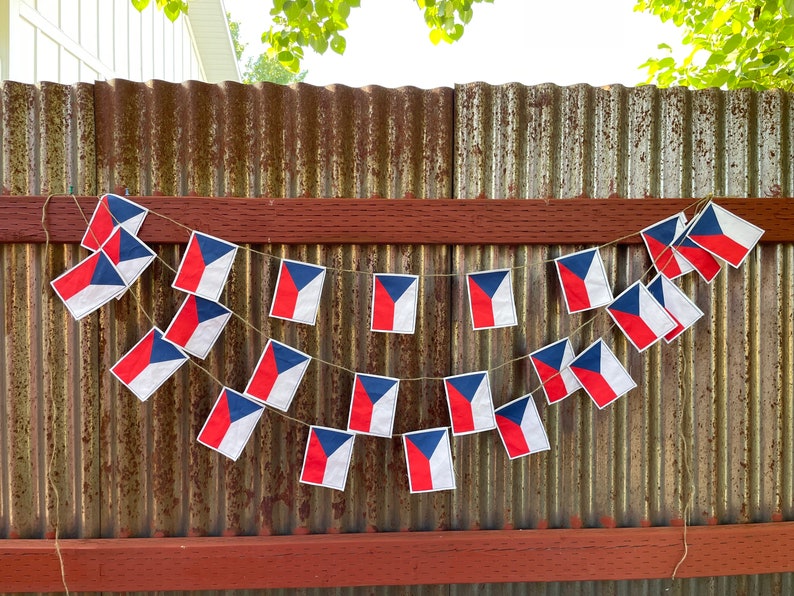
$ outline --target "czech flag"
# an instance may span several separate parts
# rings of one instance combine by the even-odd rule
[[[448,429],[444,427],[403,434],[403,441],[408,473],[410,493],[416,493],[455,489],[455,483]]]
[[[286,411],[289,407],[301,382],[310,361],[310,356],[293,348],[271,339],[268,341],[244,393],[255,400],[282,411]]]
[[[657,275],[648,285],[648,289],[657,301],[661,304],[676,323],[676,327],[665,335],[665,341],[669,343],[694,324],[703,314],[696,304],[674,283],[662,275]]]
[[[452,425],[453,435],[467,434],[492,429],[496,426],[488,374],[486,370],[483,372],[470,373],[444,378],[444,384]]]
[[[641,352],[672,331],[676,328],[676,322],[643,284],[638,281],[631,285],[614,300],[607,308],[608,313],[634,346]]]
[[[636,387],[636,384],[614,354],[601,338],[575,358],[571,365],[571,369],[585,390],[598,407],[602,409],[632,389]]]
[[[155,252],[135,236],[121,226],[113,232],[108,240],[103,245],[101,249],[109,258],[116,268],[127,286],[131,285],[154,260],[156,256]]]
[[[391,438],[399,385],[399,379],[387,377],[356,373],[355,378],[348,424],[348,431]]]
[[[52,281],[51,285],[74,318],[80,320],[126,290],[126,283],[106,254],[101,251],[97,251]]]
[[[673,241],[681,235],[684,230],[687,218],[683,212],[668,218],[641,231],[640,234],[650,255],[655,268],[660,273],[671,279],[678,277],[693,270],[695,268],[679,254],[672,249]]]
[[[575,357],[569,338],[565,338],[533,352],[529,356],[535,370],[542,384],[548,403],[553,404],[563,399],[582,386],[568,367]]]
[[[136,235],[148,213],[147,209],[127,199],[114,194],[106,194],[101,197],[82,240],[81,245],[89,250],[96,250],[109,239],[112,233],[120,226],[132,235]]]
[[[474,329],[498,328],[518,325],[511,281],[511,271],[506,269],[467,274],[467,282],[470,304],[470,308]]]
[[[302,483],[322,486],[344,491],[351,459],[355,434],[324,427],[311,426],[300,479]]]
[[[233,460],[237,460],[255,428],[264,410],[263,406],[224,386],[197,438],[198,442],[220,453]]]
[[[151,330],[128,352],[111,368],[111,373],[143,402],[149,398],[188,358],[179,347],[165,340],[161,331],[155,327]]]
[[[326,271],[324,267],[283,259],[280,266],[273,302],[271,306],[270,316],[313,325],[315,322]]]
[[[511,460],[522,456],[551,449],[548,438],[539,416],[535,403],[531,395],[526,395],[500,407],[495,412],[498,431]]]
[[[371,325],[371,331],[414,334],[417,303],[418,283],[418,276],[374,273]]]
[[[764,234],[764,230],[743,219],[714,203],[710,202],[694,220],[688,232],[688,237],[693,241],[706,250],[729,263],[735,268],[739,267]]]
[[[179,346],[189,353],[201,359],[205,358],[221,333],[231,316],[231,311],[219,303],[190,294],[183,303],[165,332],[164,338]]]
[[[172,286],[177,289],[217,302],[222,292],[236,255],[237,246],[224,240],[194,231],[192,233]]]
[[[700,276],[709,284],[714,279],[721,269],[721,264],[711,253],[705,250],[689,238],[687,235],[691,225],[690,223],[680,237],[673,242],[673,251],[682,257],[693,266]]]
[[[606,274],[605,268],[598,249],[594,248],[557,258],[555,261],[567,308],[569,313],[573,313],[591,309],[605,305],[612,301],[612,294]]]

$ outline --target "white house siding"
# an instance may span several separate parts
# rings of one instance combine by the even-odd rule
[[[207,80],[187,19],[182,15],[174,24],[152,6],[139,13],[128,0],[7,0],[0,3],[0,73],[2,79],[30,83],[49,81],[67,84],[117,78],[141,81],[156,79],[174,82],[189,80]]]

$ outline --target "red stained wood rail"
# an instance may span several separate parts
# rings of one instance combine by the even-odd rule
[[[566,199],[544,200],[360,199],[309,199],[225,198],[148,196],[129,198],[186,226],[237,243],[327,244],[438,244],[461,245],[592,244],[603,244],[631,234],[623,243],[637,243],[641,241],[636,232],[695,204],[698,199]],[[794,242],[794,198],[719,198],[714,201],[765,230],[762,242]],[[42,243],[46,238],[42,225],[42,210],[47,197],[33,196],[6,196],[1,198],[0,243]],[[51,243],[79,243],[86,226],[83,216],[71,196],[53,196],[47,203],[45,220]],[[187,241],[190,231],[151,213],[140,231],[140,238],[151,243],[182,243]],[[79,203],[89,219],[97,203],[96,197],[79,197]]]
[[[683,553],[683,527],[657,527],[653,528],[411,532],[402,533],[336,534],[270,537],[61,540],[59,544],[67,587],[75,591],[118,591],[195,590],[521,582],[670,578]],[[677,573],[678,578],[789,572],[794,571],[794,522],[689,527],[687,532],[688,554]],[[63,591],[61,569],[53,540],[0,540],[0,591]]]

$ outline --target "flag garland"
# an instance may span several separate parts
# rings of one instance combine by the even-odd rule
[[[663,336],[669,343],[704,314],[672,280],[693,268],[709,283],[722,268],[717,257],[738,268],[761,238],[763,230],[710,202],[687,226],[681,213],[640,232],[659,275],[646,287],[638,281],[614,298],[597,248],[559,257],[555,261],[566,307],[570,313],[602,306],[640,352]],[[239,247],[223,240],[193,231],[173,286],[191,293],[171,323],[185,315],[183,337],[199,317],[182,314],[188,303],[194,308],[206,293],[223,315],[223,324],[213,330],[208,346],[190,351],[178,342],[177,333],[170,338],[154,326],[110,371],[143,402],[188,358],[182,349],[200,358],[206,355],[232,313],[217,303]],[[50,283],[74,318],[85,316],[114,297],[118,297],[157,256],[135,236],[148,211],[121,197],[105,195],[98,207],[111,214],[112,227],[95,213],[84,238],[107,235],[91,256]],[[265,370],[265,392],[260,398],[223,388],[197,440],[236,460],[267,405],[287,411],[311,357],[270,339],[245,392],[255,391],[255,378]],[[356,373],[347,432],[311,426],[305,458],[300,481],[343,490],[356,432],[391,437],[399,379]],[[550,448],[531,393],[494,410],[486,371],[443,378],[454,435],[497,429],[510,459]],[[568,337],[527,355],[539,376],[549,404],[559,401],[581,386],[601,410],[637,385],[602,338],[575,357]],[[411,493],[455,489],[448,427],[402,434]],[[325,267],[282,259],[270,316],[314,324],[325,274]],[[509,269],[466,274],[474,329],[515,325],[515,309]],[[417,276],[392,275],[409,294],[413,312],[398,325],[394,311],[402,293],[388,293],[393,304],[378,307],[391,326],[406,330],[416,311]],[[279,347],[292,352],[294,363],[281,371],[273,361],[262,367],[270,348],[272,357]],[[391,274],[374,274],[371,331],[409,332],[404,330],[375,328],[377,279]],[[322,458],[315,452],[320,433],[328,444],[328,431],[350,436],[336,436]],[[387,413],[372,417],[378,403],[386,396]],[[107,271],[115,271],[124,286],[106,282]],[[271,396],[282,374],[294,368],[279,389]],[[337,461],[332,459],[343,444],[348,453]],[[133,221],[128,226],[116,225],[119,217]],[[670,268],[661,262],[665,258],[676,263]]]

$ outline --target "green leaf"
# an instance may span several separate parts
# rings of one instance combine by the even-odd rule
[[[320,36],[310,38],[310,46],[316,53],[320,54],[324,54],[328,47],[328,41],[324,36]]]
[[[133,7],[140,12],[144,10],[149,4],[151,0],[131,0],[132,4]]]
[[[339,54],[343,54],[346,48],[346,41],[344,37],[338,35],[334,35],[331,40],[330,44],[331,48],[335,53]]]
[[[430,30],[429,36],[430,40],[433,45],[437,45],[441,42],[442,38],[442,34],[441,30],[435,28]]]
[[[723,46],[722,50],[725,55],[729,54],[739,47],[743,40],[744,36],[740,34],[734,34],[727,40]]]
[[[285,50],[278,53],[277,58],[280,63],[284,65],[290,64],[294,61],[295,57],[294,57],[293,53],[288,50]]]

